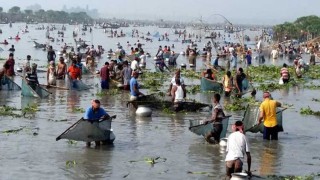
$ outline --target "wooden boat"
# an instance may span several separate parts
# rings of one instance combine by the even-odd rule
[[[37,48],[42,48],[40,49],[46,48],[46,44],[41,44],[35,41],[34,42],[34,47]]]
[[[262,123],[258,125],[259,114],[260,114],[259,106],[255,106],[251,105],[252,106],[247,106],[243,119],[244,126],[245,128],[245,132],[250,132],[255,133],[259,132],[263,133],[263,129],[264,129],[263,123]],[[283,131],[283,119],[282,112],[286,109],[282,108],[277,108],[277,113],[278,131],[281,132]]]
[[[90,89],[90,87],[82,82],[81,80],[73,80],[69,79],[69,87],[70,85],[69,89],[74,90],[83,91],[81,90],[86,90]]]
[[[97,121],[92,123],[82,118],[78,121],[72,125],[64,132],[56,138],[56,142],[57,141],[61,139],[66,139],[71,140],[88,142],[97,141],[103,141],[109,143],[113,143],[114,139],[115,141],[115,136],[112,129],[111,130],[111,125],[112,119],[116,118],[116,116],[113,116],[108,119],[103,120],[99,120]]]
[[[209,80],[206,78],[202,77],[201,80],[201,90],[202,92],[207,91],[209,91],[222,92],[223,88],[223,85],[220,83],[215,81]]]
[[[205,120],[190,120],[190,123],[189,130],[194,133],[201,136],[205,136],[206,135],[213,130],[213,122],[211,123],[205,124]],[[222,124],[223,126],[222,131],[220,135],[220,139],[226,137],[226,135],[228,128],[229,118],[232,116],[227,116],[222,120]]]
[[[5,74],[0,81],[0,90],[21,90],[21,87],[18,85],[8,77]]]
[[[44,98],[49,96],[51,93],[49,91],[42,87],[38,85],[34,90],[31,86],[30,87],[25,79],[22,79],[22,88],[21,95],[24,96],[40,98]]]

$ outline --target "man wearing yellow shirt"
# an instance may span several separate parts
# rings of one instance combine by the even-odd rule
[[[264,123],[264,126],[263,139],[270,140],[278,140],[278,130],[276,114],[276,109],[281,106],[281,103],[271,99],[271,94],[268,92],[264,92],[263,95],[264,101],[261,103],[260,108],[259,125],[262,121],[263,119]]]

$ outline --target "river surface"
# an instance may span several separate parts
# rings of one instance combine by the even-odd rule
[[[94,88],[84,92],[58,90],[50,89],[54,93],[46,99],[36,99],[21,97],[20,92],[14,92],[0,91],[0,104],[22,108],[30,104],[38,104],[39,111],[28,118],[16,118],[0,116],[0,131],[25,127],[22,131],[15,133],[0,133],[0,179],[145,179],[223,179],[225,172],[225,151],[223,147],[206,144],[203,138],[194,134],[189,131],[189,120],[196,119],[206,119],[210,116],[208,112],[169,115],[159,111],[153,111],[152,117],[148,118],[135,117],[134,112],[129,111],[126,105],[127,92],[101,98],[102,106],[112,115],[116,114],[117,116],[112,125],[116,138],[113,145],[87,148],[83,142],[69,143],[65,140],[55,141],[56,137],[60,135],[63,131],[82,117],[82,113],[75,110],[79,108],[88,108],[91,100],[97,97],[99,79],[93,75],[85,75],[82,80]],[[284,132],[279,134],[279,141],[266,142],[262,140],[262,134],[247,133],[251,148],[252,164],[253,173],[258,176],[275,175],[306,175],[320,172],[320,143],[319,136],[320,118],[313,116],[304,116],[299,113],[301,107],[309,106],[314,110],[320,110],[320,103],[312,101],[312,97],[320,99],[319,90],[311,90],[296,87],[285,90],[274,91],[271,95],[278,101],[294,105],[284,112]],[[6,51],[0,52],[0,57],[6,58],[11,44],[15,45],[16,50],[15,54],[16,64],[20,65],[29,53],[34,61],[40,65],[46,65],[46,52],[33,47],[32,38],[41,43],[47,43],[45,36],[45,30],[34,30],[39,25],[29,25],[29,33],[21,34],[25,24],[13,24],[12,29],[7,25],[0,25],[3,32],[0,36],[0,40],[15,36],[20,30],[21,41],[9,40],[10,45],[0,45]],[[100,29],[93,29],[93,33],[81,37],[95,45],[102,45],[107,50],[111,48],[115,50],[116,43],[120,42],[129,53],[126,43],[128,40],[132,45],[139,39],[130,37],[122,38],[110,38]],[[170,45],[175,44],[175,51],[179,53],[186,48],[186,44],[174,42],[158,42],[155,37],[153,43],[145,42],[144,50],[154,55],[159,45]],[[174,41],[173,29],[158,29],[154,27],[139,27],[139,32],[154,34],[157,30],[161,33],[168,32]],[[67,26],[64,39],[67,44],[74,45],[72,31],[76,26]],[[196,94],[189,97],[205,103],[210,103],[211,93]],[[143,160],[149,157],[160,157],[157,163],[152,166]],[[267,59],[267,64],[274,64],[281,65],[287,59],[279,59],[275,61]],[[45,73],[39,73],[39,82],[46,85]],[[234,115],[229,124],[233,123],[243,112],[234,113],[226,112]],[[204,64],[200,57],[197,61],[197,70],[204,68]],[[57,51],[62,46],[61,42],[50,43]],[[146,68],[153,69],[153,59],[149,57]],[[180,56],[177,64],[187,63],[186,57]],[[100,67],[107,59],[105,53],[99,61]],[[122,28],[125,33],[131,34],[132,27],[128,28]],[[207,172],[210,174],[189,174],[188,171],[195,172]],[[247,32],[253,38],[261,32]],[[262,100],[261,92],[257,93],[257,100]],[[57,37],[57,31],[53,31],[50,36]],[[22,79],[15,77],[15,81],[20,84]],[[207,41],[203,41],[199,43],[200,48]],[[64,86],[65,82],[59,81],[59,86]],[[70,165],[66,162],[75,162]]]

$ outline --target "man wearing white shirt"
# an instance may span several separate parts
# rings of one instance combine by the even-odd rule
[[[139,59],[137,56],[131,63],[131,67],[132,71],[136,71],[136,70],[140,69],[138,61]]]
[[[183,88],[185,88],[185,86],[183,78],[181,76],[179,68],[175,73],[175,76],[171,79],[169,88],[168,93],[169,97],[171,95],[171,91],[173,86],[176,86],[176,78],[179,79],[180,79],[180,83]]]
[[[232,124],[232,129],[233,133],[230,134],[228,138],[227,145],[227,150],[226,148],[227,153],[225,161],[226,161],[226,179],[231,179],[231,174],[233,173],[242,172],[242,168],[243,164],[242,160],[243,160],[245,153],[247,156],[248,170],[247,172],[250,177],[251,175],[250,169],[251,167],[251,158],[248,141],[247,140],[245,135],[244,134],[243,129],[244,129],[242,121],[236,121],[236,122],[233,126]]]

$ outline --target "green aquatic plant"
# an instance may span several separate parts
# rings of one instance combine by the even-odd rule
[[[38,110],[38,105],[36,104],[29,104],[24,108],[23,107],[22,112],[23,114],[30,113],[34,113],[38,111],[39,109]]]
[[[236,111],[245,110],[246,107],[244,105],[243,106],[241,102],[235,101],[233,103],[225,105],[224,108],[225,110],[232,111]]]
[[[188,69],[185,69],[181,70],[181,73],[183,77],[193,79],[200,79],[201,77],[201,73],[199,72],[197,72],[193,70]]]
[[[121,91],[117,88],[113,89],[112,89],[101,91],[96,93],[96,96],[101,97],[103,97],[109,95],[116,95],[121,93]]]
[[[85,112],[85,109],[80,107],[76,107],[78,108],[74,108],[72,112],[83,113]]]
[[[200,92],[201,90],[201,89],[200,85],[191,85],[193,86],[188,86],[186,89],[187,93],[190,94],[196,94]]]
[[[7,134],[11,133],[15,133],[15,134],[23,130],[25,127],[20,127],[22,128],[14,129],[13,129],[2,131],[2,133]]]
[[[70,145],[76,145],[77,143],[77,141],[73,140],[69,140],[66,142]]]
[[[75,160],[70,160],[66,161],[66,167],[68,168],[75,167],[76,163],[77,164]]]
[[[314,180],[319,178],[320,176],[320,174],[310,174],[312,175],[300,176],[294,176],[290,175],[284,176],[271,175],[267,176],[268,179],[275,180]]]
[[[306,108],[301,108],[300,110],[300,114],[305,115],[311,115],[320,116],[320,111],[316,111],[312,110],[309,106]]]
[[[15,113],[18,111],[20,111],[20,110],[14,107],[3,105],[4,106],[0,106],[0,116],[11,116],[17,118],[22,117],[22,115],[20,114]]]

